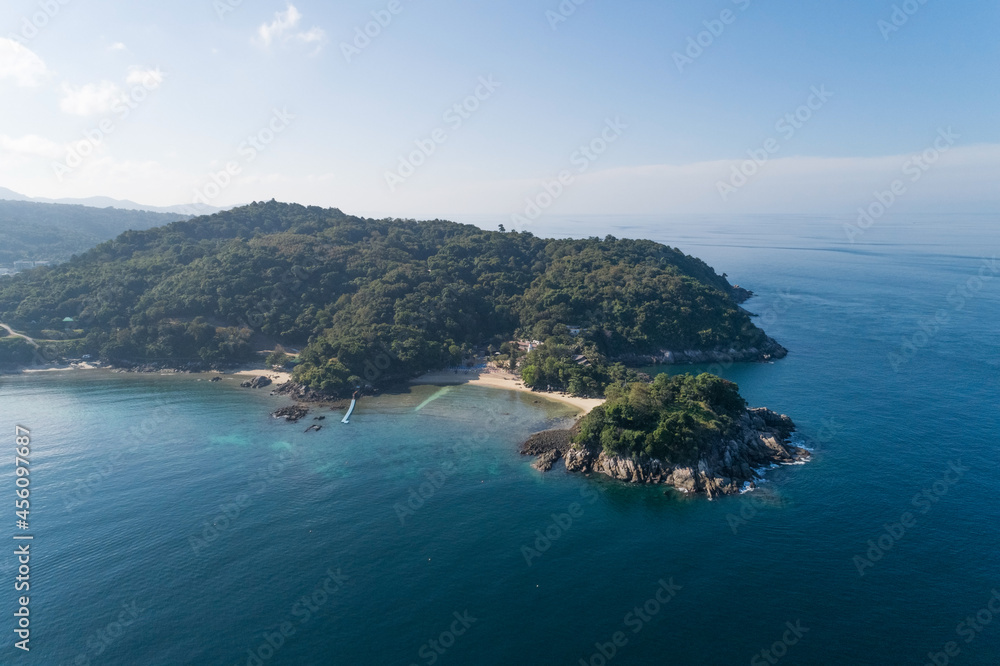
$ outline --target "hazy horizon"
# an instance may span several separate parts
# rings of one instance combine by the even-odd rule
[[[190,1],[159,8],[104,0],[80,5],[68,0],[14,1],[0,30],[0,89],[9,101],[0,112],[0,185],[35,198],[108,196],[160,207],[199,201],[221,207],[270,198],[342,209],[359,215],[412,217],[505,216],[540,214],[852,214],[897,187],[888,208],[897,211],[1000,212],[1000,134],[992,112],[996,105],[994,33],[1000,8],[971,2],[951,7],[928,2],[822,4],[729,0],[678,7],[519,0],[499,7],[379,0],[359,6],[329,6],[315,2]]]

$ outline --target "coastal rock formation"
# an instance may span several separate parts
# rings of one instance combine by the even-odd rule
[[[532,463],[532,467],[540,471],[549,471],[562,455],[562,453],[557,449],[552,449],[542,454]]]
[[[751,408],[741,415],[738,423],[728,437],[721,437],[701,455],[696,466],[674,465],[659,459],[642,456],[623,457],[575,446],[565,453],[565,464],[568,471],[601,473],[619,480],[634,483],[659,483],[671,486],[683,492],[704,493],[710,497],[738,493],[747,488],[753,488],[760,477],[759,471],[777,464],[787,464],[806,460],[811,455],[806,450],[787,443],[795,427],[790,418],[764,408]]]
[[[726,365],[738,362],[758,362],[784,358],[788,354],[788,350],[771,338],[767,338],[765,342],[760,345],[741,349],[719,349],[707,351],[699,350],[661,350],[655,354],[631,354],[615,356],[614,360],[629,365],[639,366],[650,365],[698,364],[717,363]]]
[[[253,378],[253,379],[242,382],[240,387],[256,389],[265,387],[271,384],[273,382],[267,377],[262,375]]]
[[[554,430],[547,430],[532,434],[527,441],[522,444],[520,452],[523,455],[539,455],[547,453],[554,450],[564,453],[572,447],[572,430],[556,429]]]
[[[284,418],[288,421],[294,423],[305,417],[308,413],[308,408],[298,405],[294,405],[281,408],[272,413],[271,416],[275,418]]]
[[[300,384],[293,381],[289,381],[279,385],[271,391],[271,395],[275,395],[288,396],[300,402],[311,402],[324,403],[329,402],[334,399],[332,396]]]

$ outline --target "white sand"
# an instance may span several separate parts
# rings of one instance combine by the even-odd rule
[[[72,364],[41,368],[27,368],[22,371],[28,373],[53,372],[73,370],[89,370],[100,369],[100,367],[86,362],[80,362]]]
[[[259,376],[264,376],[270,379],[277,385],[291,381],[292,377],[291,372],[287,371],[282,371],[267,369],[246,369],[230,372],[232,373],[207,373],[210,374],[230,374],[236,376],[242,376],[251,378]]]
[[[452,385],[467,384],[514,391],[525,392],[541,398],[557,401],[574,407],[583,413],[587,413],[595,407],[604,403],[604,399],[574,397],[566,394],[533,391],[524,385],[520,377],[504,372],[481,373],[474,371],[467,373],[460,371],[456,374],[451,370],[427,373],[410,381],[414,384],[445,384]]]

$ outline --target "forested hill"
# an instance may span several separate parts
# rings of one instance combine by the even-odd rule
[[[190,217],[172,213],[159,213],[111,208],[97,208],[80,205],[69,205],[0,200],[0,265],[8,265],[21,260],[61,262],[90,249],[102,242],[114,238],[128,229],[147,229]]]
[[[375,384],[454,364],[475,347],[501,343],[516,337],[542,340],[608,357],[681,349],[724,350],[774,345],[737,305],[735,289],[704,262],[654,242],[622,239],[548,240],[523,232],[495,232],[445,221],[373,220],[348,216],[338,210],[279,203],[271,201],[144,231],[128,231],[67,263],[0,280],[0,320],[26,332],[72,328],[79,342],[77,351],[94,353],[109,361],[173,360],[224,363],[251,357],[251,332],[294,347],[305,346],[295,377],[316,388],[337,392],[363,378]],[[568,336],[567,324],[585,328],[578,337]]]

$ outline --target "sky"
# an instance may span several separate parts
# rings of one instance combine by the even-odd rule
[[[1000,41],[1000,4],[989,0],[721,0],[676,2],[588,0],[368,0],[357,2],[242,0],[178,0],[168,3],[109,0],[7,0],[0,21],[0,186],[41,198],[112,196],[154,205],[201,203],[223,206],[273,199],[333,207],[358,215],[429,218],[491,215],[526,224],[546,214],[749,214],[938,211],[992,213],[1000,210]]]

